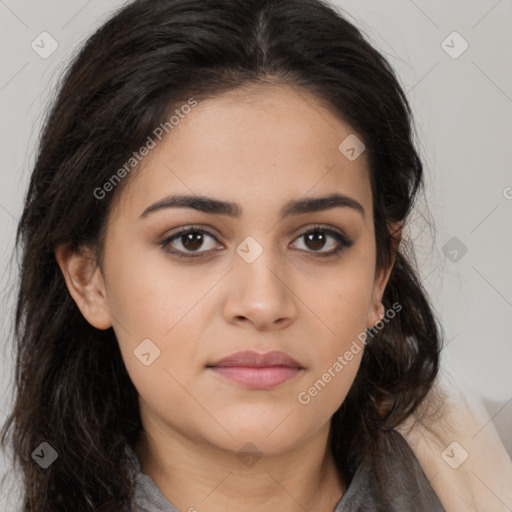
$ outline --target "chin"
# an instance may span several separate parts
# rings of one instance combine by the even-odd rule
[[[218,418],[219,423],[227,430],[228,434],[222,429],[222,434],[221,438],[211,439],[211,431],[209,432],[210,442],[223,449],[238,453],[245,445],[249,444],[248,450],[254,449],[266,455],[278,455],[292,449],[300,442],[300,438],[307,435],[301,436],[294,424],[282,420],[287,416],[282,414],[277,417],[264,420],[257,418],[251,421],[244,422],[239,420],[231,421],[222,420]]]

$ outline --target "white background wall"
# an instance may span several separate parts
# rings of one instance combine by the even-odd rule
[[[512,29],[511,24],[512,2],[508,0],[386,0],[337,0],[352,22],[365,31],[373,43],[385,54],[397,71],[414,110],[420,149],[427,171],[426,202],[415,216],[411,233],[416,240],[421,274],[443,323],[446,339],[443,364],[453,370],[483,401],[510,453],[512,448],[512,273],[510,269],[512,258]],[[10,334],[17,269],[10,264],[16,224],[22,210],[22,201],[34,156],[42,115],[68,58],[80,42],[122,2],[111,0],[45,0],[0,0],[0,178],[0,229],[2,234],[0,287],[2,348],[0,413],[2,422],[9,407],[13,366]],[[43,31],[50,33],[60,46],[48,59],[42,59],[30,46]],[[464,41],[452,36],[442,43],[455,30],[470,46],[459,56],[453,59],[445,49],[454,54],[463,48]],[[430,229],[423,216],[426,206],[436,229]],[[0,471],[5,471],[6,462],[0,457]],[[443,247],[455,236],[454,246]],[[0,499],[1,510],[9,509]],[[461,257],[463,245],[468,252]]]

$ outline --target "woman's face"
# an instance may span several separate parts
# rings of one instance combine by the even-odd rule
[[[363,352],[360,334],[379,320],[382,313],[380,301],[389,272],[376,272],[372,199],[366,152],[354,159],[346,145],[354,145],[354,131],[308,94],[287,86],[258,86],[198,103],[142,162],[119,197],[110,215],[106,235],[103,272],[95,270],[94,304],[80,307],[91,324],[103,329],[113,325],[127,370],[139,394],[143,425],[151,425],[163,434],[173,432],[235,452],[249,442],[263,453],[276,454],[293,448],[328,426],[330,418],[343,401],[355,377]],[[280,350],[299,363],[295,366],[251,367],[251,361],[238,361],[239,367],[215,366],[214,362],[242,351],[267,352]],[[181,206],[172,205],[171,197],[182,195]],[[175,235],[187,227],[189,236]],[[337,196],[331,201],[317,200]]]

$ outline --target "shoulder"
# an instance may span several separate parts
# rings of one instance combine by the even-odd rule
[[[395,430],[401,433],[415,454],[433,488],[448,512],[509,512],[512,508],[512,462],[501,441],[491,419],[480,402],[449,372],[445,369],[419,409]]]
[[[413,510],[417,512],[446,512],[439,498],[433,489],[412,450],[402,435],[394,430],[382,431],[374,451],[364,454],[335,512],[363,510],[367,512],[403,512]]]

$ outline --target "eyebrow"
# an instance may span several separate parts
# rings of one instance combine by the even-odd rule
[[[242,213],[242,208],[237,204],[233,202],[219,200],[208,196],[192,195],[172,195],[162,199],[147,207],[139,217],[144,218],[157,211],[170,208],[189,208],[209,214],[224,215],[232,217],[240,217]],[[343,194],[336,193],[325,197],[309,198],[304,198],[290,201],[284,205],[280,212],[281,219],[287,216],[322,211],[338,207],[350,208],[360,213],[363,218],[365,217],[365,211],[362,205],[358,201],[353,198]]]

